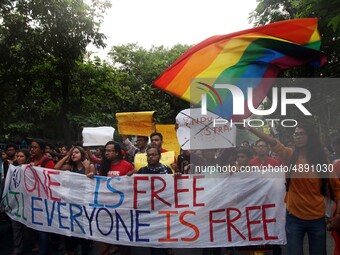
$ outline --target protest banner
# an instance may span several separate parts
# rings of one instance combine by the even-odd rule
[[[108,141],[112,141],[113,139],[114,134],[115,130],[113,127],[103,126],[101,127],[84,127],[82,132],[83,142],[83,146],[101,146],[105,145]]]
[[[156,131],[162,134],[163,135],[163,139],[162,148],[163,148],[169,151],[173,151],[175,152],[175,156],[177,159],[177,157],[180,153],[180,146],[177,139],[177,136],[175,128],[176,125],[174,124],[156,124]]]
[[[193,108],[191,109],[186,109],[180,112],[176,117],[176,123],[178,124],[177,135],[178,140],[180,145],[183,150],[196,149],[208,149],[227,148],[236,146],[236,127],[229,124],[230,123],[214,125],[214,120],[222,119],[218,116],[214,114],[209,112],[204,116],[201,115],[201,108]]]
[[[148,136],[152,133],[155,132],[155,126],[154,117],[155,111],[148,111],[144,112],[130,112],[116,113],[116,117],[117,121],[119,134],[124,135],[131,135]]]
[[[261,178],[261,173],[207,175],[137,175],[112,178],[97,176],[91,179],[79,174],[66,171],[52,170],[26,165],[16,167],[11,166],[7,176],[1,205],[10,218],[37,230],[90,239],[113,244],[155,247],[219,247],[270,244],[285,244],[285,207],[283,201],[285,191],[283,174],[278,178]]]
[[[147,166],[147,159],[146,154],[142,153],[144,154],[136,154],[134,158],[134,166],[137,171],[142,167]],[[174,163],[174,152],[172,151],[168,151],[170,152],[165,152],[161,153],[161,157],[160,162],[161,163],[171,168],[171,164]]]

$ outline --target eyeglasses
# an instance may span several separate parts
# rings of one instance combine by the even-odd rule
[[[298,137],[302,137],[306,136],[306,133],[304,132],[295,132],[293,135],[294,138]]]
[[[155,153],[151,154],[147,154],[147,157],[152,157],[160,155],[158,154]]]
[[[110,153],[115,152],[115,150],[111,150],[108,149],[104,151]]]
[[[31,149],[37,149],[41,147],[35,146],[30,146]]]

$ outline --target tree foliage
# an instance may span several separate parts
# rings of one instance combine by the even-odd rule
[[[330,78],[340,77],[340,4],[339,0],[331,0],[327,1],[319,0],[258,0],[258,4],[256,8],[250,15],[250,19],[257,26],[277,21],[298,18],[317,17],[319,21],[319,28],[322,43],[321,50],[327,57],[327,63],[321,68],[317,70],[308,67],[298,68],[286,71],[280,77],[332,77]],[[312,98],[308,106],[313,114],[313,119],[308,119],[308,121],[314,123],[319,129],[325,142],[329,142],[329,135],[339,133],[340,121],[339,113],[340,109],[340,102],[335,99],[340,97],[340,89],[332,81],[330,86],[310,86],[306,83],[306,88],[310,90]],[[306,118],[293,109],[288,117],[297,118],[305,120]]]
[[[82,128],[86,126],[101,126],[106,125],[115,126],[115,112],[157,110],[159,122],[168,123],[173,123],[175,115],[185,107],[183,102],[151,86],[153,80],[185,50],[189,47],[178,45],[170,49],[160,46],[147,50],[135,45],[118,46],[113,48],[110,53],[113,64],[102,61],[98,57],[90,58],[86,51],[86,46],[91,43],[99,47],[104,47],[105,35],[99,32],[100,25],[105,11],[109,6],[109,1],[103,0],[93,0],[90,5],[81,0],[41,1],[27,1],[21,0],[13,1],[5,0],[0,3],[1,22],[0,31],[0,53],[2,57],[0,64],[1,107],[0,122],[0,140],[20,141],[27,137],[40,137],[68,143],[81,139]]]
[[[124,80],[122,85],[130,88],[132,93],[128,108],[131,111],[136,111],[157,110],[158,114],[158,121],[165,123],[173,123],[176,116],[180,110],[189,107],[189,104],[162,91],[151,86],[152,82],[169,66],[186,50],[190,47],[187,45],[176,45],[169,49],[168,49],[163,46],[154,46],[147,50],[135,44],[127,44],[129,45],[114,46],[109,53],[115,67],[124,72],[128,76],[126,80]]]
[[[9,123],[15,122],[18,118],[23,123],[32,128],[27,130],[27,134],[38,134],[43,135],[50,130],[55,133],[57,127],[57,136],[62,129],[62,135],[67,142],[71,140],[68,115],[70,110],[70,92],[73,88],[71,81],[71,74],[78,61],[82,59],[86,51],[86,46],[91,43],[95,45],[104,47],[105,35],[99,32],[100,25],[105,11],[110,5],[109,0],[93,0],[89,5],[82,0],[39,1],[27,0],[5,0],[0,2],[1,25],[0,30],[0,52],[2,59],[0,66],[1,81],[4,114],[0,118],[5,135],[14,130]]]

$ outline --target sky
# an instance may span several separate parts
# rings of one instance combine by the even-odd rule
[[[106,41],[107,46],[105,50],[99,50],[92,47],[89,50],[104,59],[112,46],[130,43],[136,43],[146,49],[149,49],[152,45],[157,46],[163,45],[169,47],[178,44],[187,44],[191,45],[196,44],[213,35],[226,34],[250,28],[252,27],[248,20],[249,13],[256,8],[256,0],[173,0],[169,1],[161,0],[111,0],[112,6],[107,15],[104,22],[101,27],[101,31],[109,38]]]

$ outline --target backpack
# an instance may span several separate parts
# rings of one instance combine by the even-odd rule
[[[48,158],[45,158],[42,162],[41,167],[43,167],[44,168],[50,160],[51,162],[52,160],[53,159],[46,157]]]

